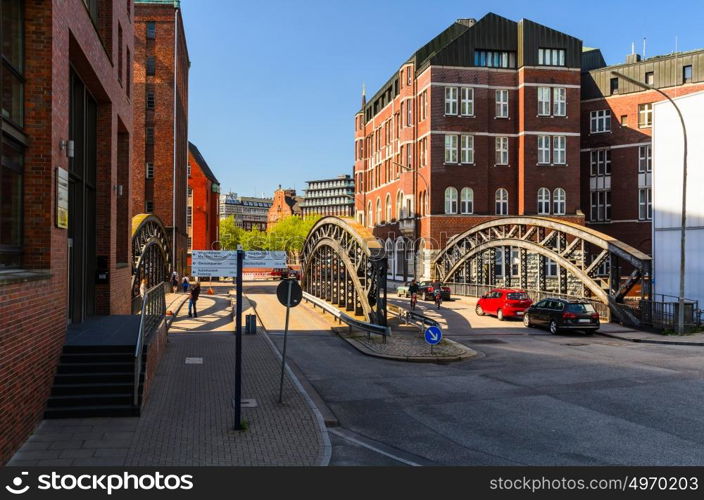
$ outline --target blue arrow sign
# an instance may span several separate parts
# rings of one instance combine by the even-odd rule
[[[442,339],[442,332],[439,327],[433,326],[427,328],[425,332],[425,340],[428,344],[433,345],[438,344]]]

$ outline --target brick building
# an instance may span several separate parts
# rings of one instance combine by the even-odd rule
[[[131,195],[135,205],[135,213],[152,213],[160,218],[172,238],[171,252],[175,270],[182,274],[187,261],[188,235],[186,220],[187,198],[188,132],[188,77],[190,63],[179,0],[135,0],[134,113],[134,145],[132,167],[134,179]]]
[[[651,230],[652,210],[652,152],[651,148],[653,104],[666,99],[654,90],[644,89],[614,75],[614,71],[661,90],[672,98],[704,90],[704,50],[658,56],[642,60],[638,54],[630,54],[624,64],[606,66],[597,48],[584,52],[582,83],[581,122],[582,205],[589,226],[615,237],[648,254],[652,254]]]
[[[308,186],[305,192],[305,199],[301,204],[302,216],[313,215],[349,217],[354,217],[354,179],[349,175],[342,175],[335,178],[310,181],[306,181]]]
[[[0,394],[0,464],[5,463],[41,420],[69,324],[78,325],[94,315],[130,314],[129,222],[131,213],[129,191],[132,124],[131,93],[131,60],[134,54],[133,15],[130,2],[115,0],[52,0],[40,1],[4,0],[0,12],[2,28],[3,84],[2,121],[2,165],[0,169]]]
[[[212,245],[219,240],[219,200],[220,184],[197,147],[189,141],[188,188],[187,222],[188,232],[188,260],[187,264],[189,271],[191,264],[191,250],[206,250],[217,249]]]
[[[239,196],[235,193],[228,193],[220,196],[220,218],[234,217],[235,225],[247,231],[254,229],[261,231],[266,231],[267,227],[268,212],[272,204],[272,199],[266,198]]]
[[[496,216],[535,214],[555,216],[582,223],[579,180],[581,40],[525,19],[515,22],[491,13],[478,20],[460,19],[408,58],[368,102],[364,96],[362,108],[355,116],[355,143],[356,219],[385,241],[390,254],[389,275],[400,280],[414,274],[416,265],[424,265],[416,274],[428,276],[431,257],[454,235]]]
[[[304,198],[296,195],[295,189],[282,189],[279,187],[274,193],[272,204],[268,211],[267,222],[267,229],[271,229],[278,221],[286,217],[293,215],[302,216],[301,204],[304,200]]]

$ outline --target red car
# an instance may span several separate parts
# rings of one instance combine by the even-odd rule
[[[527,309],[532,305],[532,301],[525,291],[516,289],[494,289],[480,298],[475,309],[477,315],[482,316],[486,314],[496,315],[499,320],[503,320],[510,317],[523,317]]]

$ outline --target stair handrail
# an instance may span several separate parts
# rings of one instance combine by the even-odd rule
[[[141,375],[143,347],[146,339],[158,328],[159,324],[164,317],[166,309],[164,287],[161,282],[145,292],[142,302],[140,323],[135,348],[134,375],[133,402],[133,406],[139,406],[139,383]]]

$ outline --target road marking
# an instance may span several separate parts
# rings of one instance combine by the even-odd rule
[[[421,464],[408,460],[392,454],[362,441],[354,438],[339,430],[332,428],[327,428],[328,432],[333,434],[347,441],[351,442],[368,449],[377,453],[388,457],[392,459],[410,466],[421,466]]]
[[[185,360],[185,364],[203,364],[203,358],[201,357],[186,357]]]

